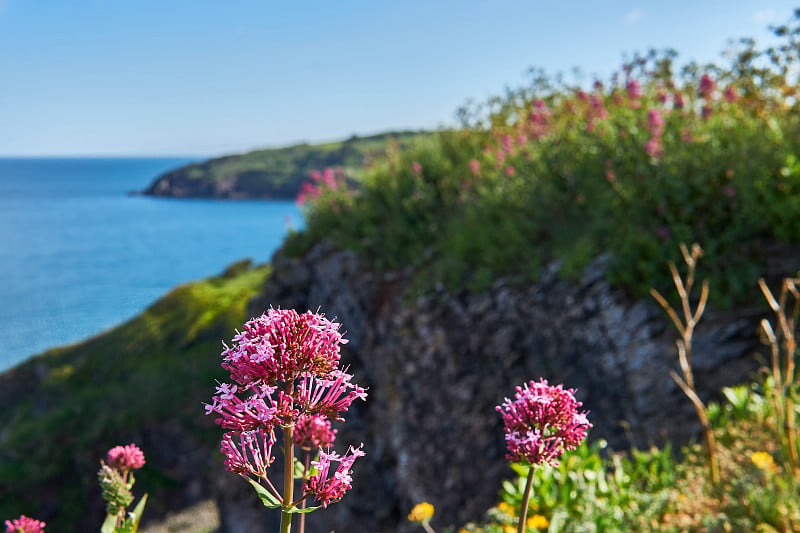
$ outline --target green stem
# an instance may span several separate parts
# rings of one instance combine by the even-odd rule
[[[284,446],[285,450],[284,481],[284,491],[283,498],[284,506],[282,513],[280,533],[290,533],[291,529],[292,513],[287,512],[292,505],[293,499],[294,477],[294,454],[293,431],[293,426],[284,427]]]
[[[534,473],[534,466],[530,466],[525,489],[523,495],[518,526],[518,533],[525,533],[528,508],[532,488]]]

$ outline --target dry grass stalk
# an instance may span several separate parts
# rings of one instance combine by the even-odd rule
[[[682,317],[656,289],[649,290],[651,294],[666,312],[680,334],[680,338],[676,342],[682,376],[671,370],[670,375],[691,401],[702,425],[709,461],[710,472],[712,485],[716,486],[719,481],[719,468],[715,441],[705,405],[696,392],[691,362],[692,352],[692,340],[694,329],[705,309],[709,291],[708,281],[703,279],[700,297],[696,307],[693,311],[690,298],[694,282],[695,271],[698,259],[703,256],[701,247],[695,243],[690,252],[685,244],[681,243],[680,248],[687,267],[686,278],[682,278],[674,262],[670,262],[669,266],[675,286],[681,301]]]
[[[771,349],[771,369],[773,381],[773,399],[778,419],[778,428],[783,430],[783,438],[787,451],[794,478],[800,480],[800,473],[795,426],[795,412],[792,387],[795,380],[795,355],[797,350],[796,333],[797,318],[800,311],[800,278],[784,278],[779,298],[776,299],[763,279],[759,279],[759,285],[770,307],[776,314],[778,329],[777,334],[769,321],[764,318],[761,322],[761,329]],[[781,347],[783,351],[784,361],[783,369],[781,363]]]

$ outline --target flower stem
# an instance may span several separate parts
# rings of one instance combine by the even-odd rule
[[[522,501],[518,526],[518,533],[524,533],[525,531],[529,501],[532,489],[534,473],[534,467],[530,465],[526,485],[523,496]]]
[[[309,471],[310,461],[310,450],[305,450],[304,463],[303,484],[307,481]],[[305,533],[305,523],[306,513],[301,513],[300,518],[299,533]],[[306,507],[306,499],[299,503],[301,509]]]
[[[286,511],[292,507],[294,482],[294,455],[293,426],[288,426],[284,428],[284,436],[285,460],[284,469],[284,492],[283,497],[284,507],[282,513],[280,533],[290,533],[291,529],[292,514]]]

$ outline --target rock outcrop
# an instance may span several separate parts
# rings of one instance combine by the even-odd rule
[[[560,279],[558,264],[551,264],[537,284],[518,288],[498,279],[491,290],[478,294],[437,291],[413,298],[406,290],[409,271],[380,275],[353,252],[340,250],[322,242],[301,259],[290,259],[280,252],[273,259],[273,275],[250,308],[254,316],[270,306],[320,310],[342,322],[350,341],[342,359],[356,375],[354,381],[369,388],[369,401],[352,409],[339,429],[339,447],[363,442],[368,456],[356,462],[354,488],[340,503],[309,516],[308,532],[409,532],[419,530],[404,519],[413,505],[424,500],[435,504],[437,529],[479,519],[495,501],[501,480],[512,475],[506,463],[501,421],[494,408],[520,384],[540,377],[575,388],[594,425],[589,439],[605,438],[613,449],[640,448],[670,440],[682,443],[700,431],[692,406],[668,375],[677,365],[674,331],[656,302],[634,300],[605,282],[606,260],[600,257],[587,268],[578,283]],[[695,378],[703,398],[711,398],[721,387],[748,380],[758,363],[753,353],[759,348],[756,330],[760,317],[757,312],[719,313],[708,309],[696,332],[694,343]],[[251,512],[233,504],[230,493],[219,492],[222,514]],[[237,516],[228,516],[223,523],[237,523]],[[250,509],[259,507],[253,496]]]

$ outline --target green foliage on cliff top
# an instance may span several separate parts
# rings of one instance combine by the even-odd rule
[[[795,249],[800,243],[800,105],[796,88],[797,43],[787,36],[784,45],[759,52],[750,41],[742,41],[729,66],[689,64],[677,74],[673,52],[636,57],[608,83],[596,83],[593,87],[571,86],[538,74],[530,85],[490,101],[485,106],[462,112],[463,128],[423,139],[409,149],[392,153],[368,166],[359,187],[321,186],[306,206],[307,230],[290,238],[290,248],[298,253],[323,237],[360,251],[383,269],[415,268],[424,286],[440,282],[452,289],[484,289],[501,275],[523,282],[535,280],[543,267],[554,259],[562,261],[562,274],[577,276],[592,258],[610,252],[612,282],[642,296],[651,287],[670,288],[662,267],[675,257],[680,242],[701,244],[717,305],[754,298],[756,281],[774,249]]]
[[[158,430],[183,442],[198,443],[197,450],[214,450],[220,433],[210,417],[204,416],[203,403],[210,399],[215,381],[226,377],[220,366],[221,339],[229,338],[246,319],[246,305],[259,290],[270,270],[265,266],[253,267],[247,262],[234,264],[221,276],[179,286],[134,319],[103,334],[76,345],[52,350],[0,375],[0,398],[4,413],[0,425],[0,516],[11,517],[23,513],[43,519],[53,531],[77,531],[89,505],[101,499],[85,497],[95,491],[97,468],[106,451],[117,444],[142,443],[149,464],[137,475],[138,485],[151,494],[150,513],[167,503],[159,496],[161,488],[177,484],[170,474],[175,465],[163,463],[178,442],[151,442]]]
[[[343,141],[320,144],[302,144],[279,148],[258,150],[247,153],[227,156],[187,165],[166,173],[158,178],[148,189],[148,193],[160,194],[159,185],[163,182],[186,182],[193,192],[187,196],[213,196],[216,184],[227,181],[235,184],[234,196],[253,198],[295,198],[302,182],[308,179],[312,170],[328,167],[341,168],[349,179],[360,179],[365,162],[383,153],[392,145],[404,146],[415,139],[426,136],[424,132],[400,131],[363,137],[353,136]]]

